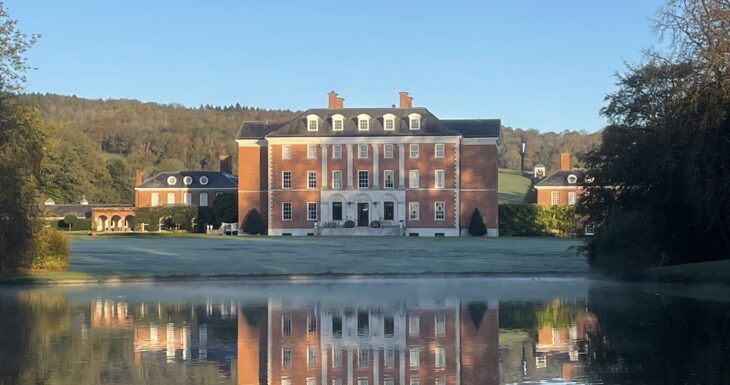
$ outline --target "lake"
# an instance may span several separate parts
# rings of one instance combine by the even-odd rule
[[[730,287],[719,285],[634,284],[576,278],[537,279],[533,278],[432,277],[424,278],[306,279],[296,280],[254,279],[39,287],[0,286],[0,384],[261,384],[284,385],[442,385],[555,383],[570,384],[717,384],[730,383]]]

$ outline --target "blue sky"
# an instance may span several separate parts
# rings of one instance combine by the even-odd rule
[[[345,107],[377,107],[397,103],[397,91],[410,91],[416,106],[424,106],[441,118],[501,118],[504,125],[548,131],[571,129],[595,131],[606,125],[599,113],[605,95],[615,89],[615,73],[640,60],[642,49],[656,45],[657,39],[650,22],[664,2],[659,0],[449,1],[430,2],[424,1],[238,1],[136,0],[114,1],[82,0],[5,0],[5,5],[25,33],[42,33],[42,38],[28,54],[29,64],[38,69],[30,73],[26,91],[58,93],[93,98],[127,98],[192,106],[203,104],[240,104],[265,108],[303,109],[326,106],[326,94],[331,88],[345,98]]]

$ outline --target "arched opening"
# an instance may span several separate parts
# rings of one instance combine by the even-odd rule
[[[107,230],[108,222],[108,217],[104,216],[105,215],[101,215],[97,217],[96,222],[96,231],[101,232],[105,231]]]
[[[174,224],[171,216],[166,216],[168,217],[160,217],[158,227],[160,231],[170,230],[174,230]]]
[[[111,217],[110,228],[111,231],[119,231],[121,230],[122,220],[121,216],[117,215],[115,215]]]
[[[127,231],[134,231],[135,223],[135,217],[132,215],[127,215],[124,219],[124,230]]]

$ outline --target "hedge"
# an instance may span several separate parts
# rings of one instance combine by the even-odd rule
[[[521,204],[503,204],[499,205],[499,229],[500,235],[507,236],[528,236],[551,235],[567,236],[572,234],[575,230],[577,221],[574,206],[561,205],[551,206],[543,206],[535,204],[523,203]]]

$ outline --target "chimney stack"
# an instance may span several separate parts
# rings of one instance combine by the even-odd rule
[[[342,109],[344,105],[344,98],[338,97],[338,94],[334,91],[330,91],[328,94],[328,108],[331,109]]]
[[[219,171],[225,173],[232,174],[231,159],[229,155],[219,155]]]
[[[143,177],[142,170],[140,169],[136,169],[135,176],[134,184],[135,186],[136,187],[142,184],[143,182]]]
[[[412,108],[412,103],[413,97],[410,97],[408,92],[402,91],[403,92],[399,92],[400,109],[401,108]]]
[[[567,152],[564,152],[560,154],[560,170],[569,170],[572,168],[571,165],[571,154]]]

